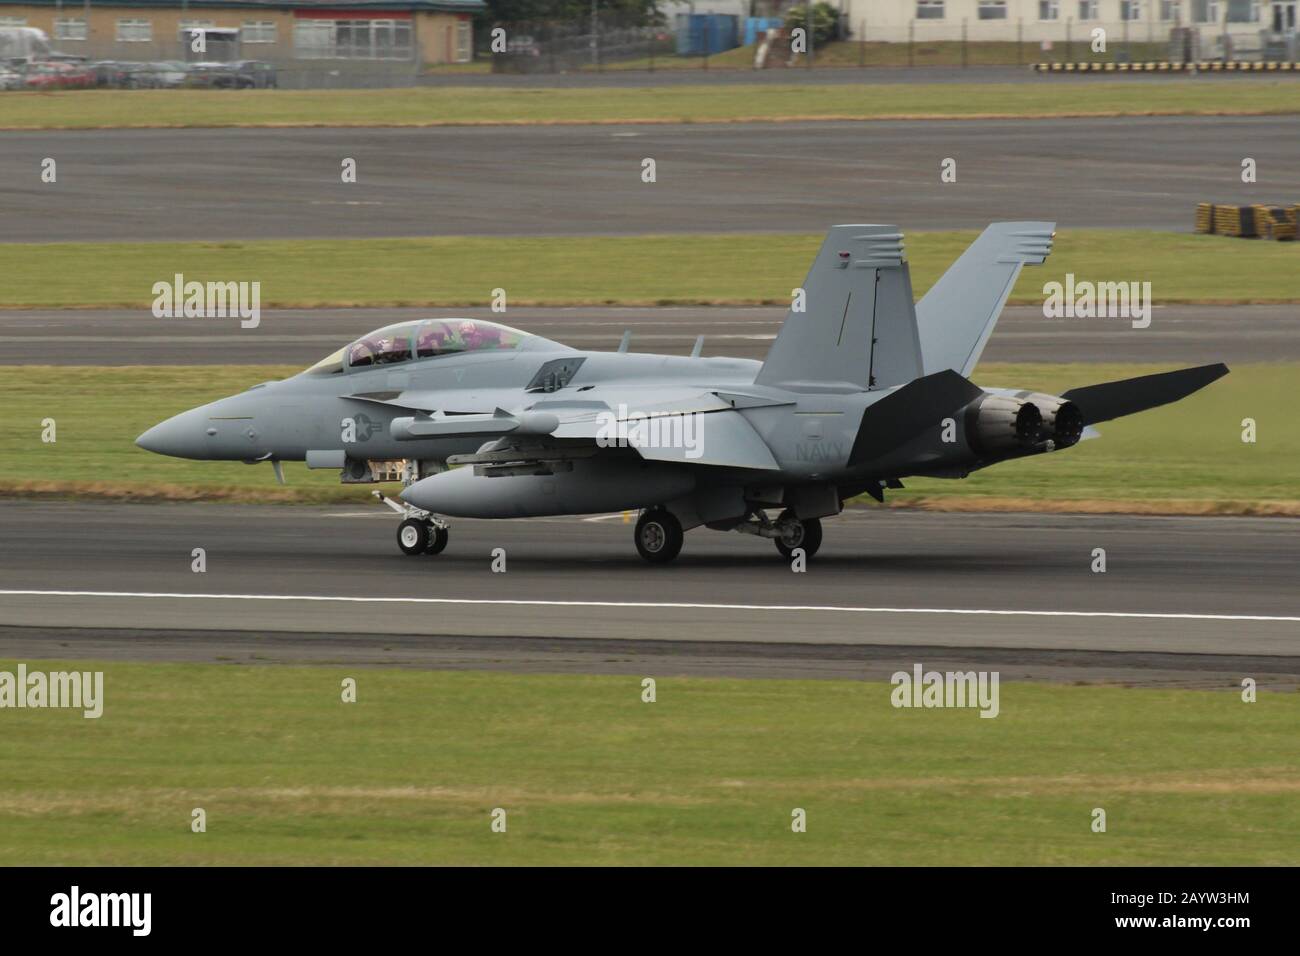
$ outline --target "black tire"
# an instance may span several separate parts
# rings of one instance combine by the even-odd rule
[[[785,559],[791,558],[796,548],[803,548],[806,558],[812,558],[818,551],[822,542],[823,534],[820,519],[813,518],[799,521],[798,526],[802,532],[791,538],[779,537],[773,540],[778,550]],[[778,520],[778,524],[795,519],[794,515],[787,511]]]
[[[398,544],[403,553],[409,556],[425,553],[430,544],[430,523],[419,519],[409,518],[399,524],[397,535]]]
[[[643,559],[651,563],[666,563],[672,561],[680,553],[684,540],[684,534],[680,522],[671,512],[661,508],[653,508],[643,513],[637,523],[634,534],[636,548]]]
[[[440,553],[446,548],[449,537],[449,533],[447,529],[443,527],[432,527],[432,531],[428,545],[426,546],[425,553],[431,555],[435,555]]]

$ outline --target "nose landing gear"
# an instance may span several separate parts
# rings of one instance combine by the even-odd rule
[[[375,490],[372,495],[405,518],[397,528],[397,540],[400,551],[409,556],[424,554],[437,555],[447,547],[449,536],[448,526],[443,520],[428,512],[390,498]]]

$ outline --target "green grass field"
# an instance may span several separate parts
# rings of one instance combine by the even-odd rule
[[[1257,703],[1243,704],[1238,693],[1002,683],[998,718],[982,720],[974,710],[892,709],[888,683],[660,678],[655,703],[641,703],[640,676],[556,676],[264,666],[108,664],[66,667],[105,670],[104,716],[94,721],[67,710],[7,710],[0,749],[0,865],[387,864],[776,864],[1295,865],[1300,862],[1300,695],[1262,692]],[[358,702],[341,703],[341,680],[356,677]],[[206,810],[207,833],[190,832],[192,809]],[[490,832],[490,813],[506,810],[507,832]],[[793,809],[807,811],[807,833],[791,832]],[[1092,810],[1107,813],[1107,833],[1091,833]],[[60,664],[28,662],[29,669],[60,669]]]
[[[498,286],[506,290],[509,305],[788,304],[824,236],[805,234],[700,235],[553,238],[442,237],[397,239],[17,244],[0,244],[0,275],[21,276],[23,281],[0,283],[0,307],[150,307],[153,284],[183,273],[187,279],[260,281],[262,307],[381,306],[485,306]],[[1153,303],[1300,302],[1300,244],[1138,230],[1072,230],[1059,233],[1047,265],[1024,269],[1009,301],[1041,304],[1044,284],[1073,273],[1079,281],[1150,281]],[[906,239],[915,295],[921,296],[977,235],[976,231],[909,232]]]
[[[894,503],[968,502],[967,507],[1001,499],[1032,509],[1054,502],[1109,502],[1113,511],[1135,505],[1173,511],[1278,512],[1300,509],[1295,476],[1300,473],[1300,427],[1291,411],[1300,364],[1242,365],[1230,375],[1180,403],[1100,426],[1103,436],[1063,452],[996,465],[964,480],[909,479],[908,490],[890,496]],[[24,366],[6,368],[0,387],[0,494],[36,493],[315,502],[369,500],[369,486],[340,487],[334,471],[307,471],[302,463],[286,463],[287,489],[276,485],[269,467],[160,458],[133,446],[134,437],[166,416],[261,382],[301,371],[286,367],[194,367],[64,368]],[[1021,386],[1058,394],[1069,387],[1119,379],[1165,368],[1141,365],[986,365],[979,367],[974,379],[988,386]],[[57,444],[41,443],[41,421],[50,416],[57,422]],[[1257,421],[1257,443],[1241,442],[1241,420],[1250,416]]]
[[[1226,83],[1105,82],[1063,85],[1049,81],[1011,84],[922,84],[791,86],[714,85],[631,88],[481,88],[298,91],[280,90],[220,91],[187,90],[7,92],[0,129],[36,129],[128,127],[301,126],[420,126],[450,124],[489,124],[717,122],[823,119],[943,118],[1144,115],[1292,114],[1300,112],[1300,86],[1291,79],[1242,78]]]

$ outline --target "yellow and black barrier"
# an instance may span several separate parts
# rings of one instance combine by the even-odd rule
[[[1300,213],[1300,203],[1284,206],[1270,206],[1266,204],[1240,205],[1200,203],[1196,207],[1195,232],[1199,234],[1213,234],[1244,238],[1262,238],[1283,241],[1295,240],[1297,231],[1297,218]]]
[[[1070,62],[1034,63],[1030,68],[1037,72],[1066,73],[1139,73],[1154,72],[1177,73],[1204,72],[1235,72],[1250,73],[1291,72],[1300,73],[1300,64],[1287,61],[1204,61],[1182,62],[1163,61],[1115,62],[1086,61],[1082,62]]]

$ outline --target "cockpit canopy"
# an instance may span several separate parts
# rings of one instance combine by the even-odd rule
[[[328,374],[341,373],[346,369],[361,369],[467,352],[517,349],[526,337],[526,333],[496,323],[475,319],[431,319],[394,324],[372,332],[327,357],[307,370],[309,374]]]

